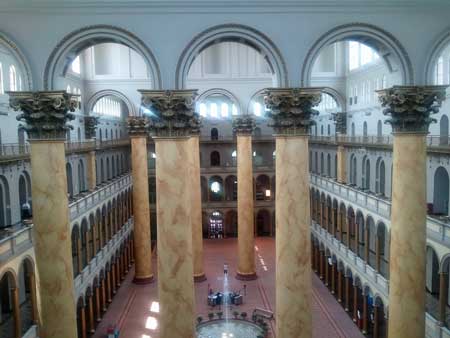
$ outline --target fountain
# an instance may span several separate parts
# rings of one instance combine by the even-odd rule
[[[261,338],[265,337],[265,331],[261,325],[245,320],[246,315],[241,314],[242,319],[238,319],[236,315],[234,319],[231,318],[230,313],[231,300],[229,288],[228,274],[224,272],[223,294],[224,318],[215,319],[205,322],[200,322],[197,326],[197,338]]]

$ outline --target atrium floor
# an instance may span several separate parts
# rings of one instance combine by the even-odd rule
[[[230,291],[243,290],[244,284],[246,285],[246,296],[244,296],[244,304],[235,309],[240,312],[246,311],[250,316],[255,307],[265,308],[274,311],[275,299],[275,238],[257,238],[255,243],[257,271],[259,278],[255,281],[242,282],[235,279],[237,248],[237,239],[204,240],[205,270],[208,280],[204,282],[195,284],[197,313],[207,320],[208,313],[222,311],[217,306],[214,310],[208,306],[206,301],[209,286],[215,292],[223,290],[223,264],[228,262],[230,273]],[[151,311],[152,303],[157,301],[157,281],[149,285],[141,286],[132,283],[133,271],[130,271],[96,331],[94,338],[106,338],[106,328],[111,324],[117,325],[120,329],[120,337],[129,338],[158,338],[158,329],[151,329],[158,317],[158,313]],[[313,274],[313,338],[360,338],[364,337],[341,306],[326,288],[315,274]],[[274,337],[275,322],[271,321],[271,337]],[[156,258],[153,265],[156,271]]]

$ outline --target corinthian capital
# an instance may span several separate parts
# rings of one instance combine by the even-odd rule
[[[147,118],[143,117],[130,116],[127,120],[128,132],[129,136],[147,136],[148,134],[149,125],[149,121]]]
[[[321,100],[322,88],[312,88],[269,88],[264,91],[264,99],[266,107],[268,108],[267,115],[271,120],[269,126],[273,127],[276,133],[288,135],[302,135],[309,134],[310,127],[315,124],[312,117],[320,113],[312,108],[319,104]]]
[[[438,113],[441,104],[445,97],[447,86],[394,86],[387,89],[377,91],[382,107],[384,107],[383,114],[391,117],[384,122],[392,125],[393,132],[428,133],[428,126],[432,123],[437,121],[429,116]]]
[[[331,118],[335,123],[336,134],[337,133],[342,134],[342,135],[347,133],[347,113],[345,112],[340,112],[336,113],[332,113],[332,118]]]
[[[26,123],[19,126],[26,131],[30,139],[65,139],[67,131],[74,128],[66,123],[75,119],[75,115],[69,112],[74,112],[78,104],[77,95],[68,94],[66,91],[43,91],[39,92],[7,92],[10,99],[10,106],[16,111],[22,111],[16,118],[18,120]]]
[[[197,95],[197,90],[168,90],[164,91],[150,90],[138,90],[142,95],[141,104],[150,110],[149,119],[149,128],[150,132],[153,136],[166,137],[170,137],[187,136],[199,133],[201,126],[201,120],[199,115],[195,110],[195,99]]]
[[[233,118],[232,123],[233,130],[238,134],[251,134],[255,128],[256,125],[253,116],[246,114],[238,116],[237,116]]]
[[[85,135],[86,139],[91,139],[95,137],[96,136],[96,132],[97,126],[99,122],[99,118],[94,116],[86,116],[84,117]]]

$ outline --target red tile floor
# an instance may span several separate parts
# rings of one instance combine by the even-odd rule
[[[209,285],[215,292],[223,289],[223,265],[225,261],[229,266],[229,278],[230,290],[242,290],[246,284],[246,296],[244,296],[244,304],[235,309],[240,312],[245,311],[250,315],[255,307],[265,308],[274,311],[275,297],[275,240],[271,238],[257,238],[255,243],[258,280],[243,282],[234,279],[236,269],[237,239],[204,240],[204,246],[205,270],[208,280],[204,282],[195,284],[197,313],[206,319],[209,312],[224,311],[218,307],[212,309],[207,305],[206,300]],[[94,338],[104,338],[107,326],[114,322],[120,329],[120,337],[127,338],[158,338],[158,330],[156,322],[158,318],[158,314],[152,306],[153,302],[157,302],[157,281],[149,285],[141,286],[132,283],[133,271],[130,271],[96,331]],[[313,338],[360,338],[364,337],[343,309],[314,273],[313,278]],[[271,337],[274,337],[275,322],[271,321]],[[153,266],[156,268],[156,258]],[[229,312],[234,313],[234,308]]]

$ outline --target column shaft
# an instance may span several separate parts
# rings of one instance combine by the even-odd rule
[[[277,337],[290,338],[311,338],[312,333],[311,291],[312,287],[310,260],[310,224],[308,152],[308,136],[276,136],[276,143],[276,259],[276,333]]]
[[[238,261],[237,278],[241,280],[251,280],[256,278],[256,274],[254,248],[254,204],[252,152],[252,142],[250,134],[237,133],[237,159],[238,203]]]
[[[206,280],[203,264],[203,240],[202,217],[201,185],[200,178],[199,135],[194,135],[189,138],[191,160],[190,164],[191,196],[191,211],[192,233],[193,264],[194,278],[194,282],[201,282]]]
[[[81,328],[81,338],[87,338],[86,322],[85,308],[83,305],[80,310],[80,314]]]
[[[348,276],[345,276],[345,311],[348,312],[349,310],[350,301],[349,303],[350,294],[350,280]]]
[[[157,207],[158,227],[158,286],[160,306],[160,338],[191,338],[195,336],[194,321],[194,296],[193,273],[191,213],[190,201],[191,197],[190,191],[191,181],[186,175],[185,164],[189,162],[190,153],[188,138],[155,138],[155,147],[157,159],[156,166]]]
[[[365,334],[368,332],[368,310],[367,297],[368,296],[363,294],[363,315],[362,313],[363,319],[363,326],[362,333]]]
[[[440,276],[440,282],[439,303],[439,312],[440,322],[441,322],[443,326],[445,326],[446,320],[446,310],[448,299],[448,284],[447,282],[448,278],[448,274],[441,271]]]
[[[89,329],[90,333],[94,333],[95,331],[94,315],[93,302],[93,298],[92,294],[88,296],[89,317]]]
[[[153,281],[151,246],[150,219],[149,193],[148,178],[147,147],[146,136],[131,136],[132,162],[133,196],[134,229],[135,237],[134,246],[136,263],[134,282],[138,284],[145,284]],[[119,274],[117,279],[121,279]]]
[[[338,302],[342,302],[342,271],[340,270],[338,270]]]
[[[334,294],[335,294],[336,290],[336,271],[335,264],[336,263],[332,262],[331,269],[332,270],[331,277],[331,293]]]
[[[357,322],[358,316],[357,318],[358,306],[358,289],[357,285],[353,285],[353,321],[356,322]]]
[[[39,272],[39,288],[41,304],[41,327],[40,336],[45,337],[54,337],[77,338],[76,307],[74,299],[74,281],[72,263],[71,240],[68,208],[66,162],[64,141],[31,141],[32,196],[33,196],[34,247],[36,255],[36,261]]]
[[[346,181],[346,161],[345,150],[344,146],[340,145],[338,145],[337,152],[337,179],[339,183],[345,183]]]
[[[95,151],[91,151],[88,153],[87,160],[87,171],[88,189],[91,191],[95,190],[96,186],[96,179],[97,181],[96,174],[96,156]]]
[[[426,150],[425,135],[417,134],[395,134],[393,149],[393,178],[392,187],[390,275],[389,310],[389,317],[388,326],[389,338],[423,338],[425,334],[425,275],[426,215]]]
[[[12,293],[13,312],[14,326],[14,330],[15,338],[22,338],[21,325],[20,302],[19,301],[19,288],[15,287],[11,289]]]

